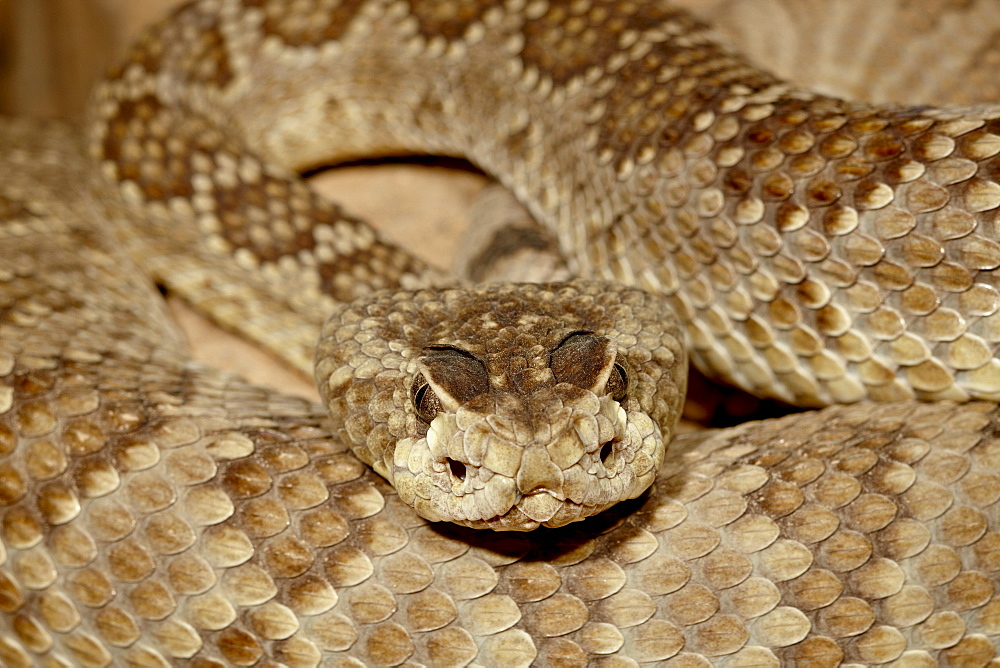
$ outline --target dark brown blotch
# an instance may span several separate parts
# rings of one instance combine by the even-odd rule
[[[483,362],[467,352],[452,347],[442,346],[428,347],[419,362],[421,373],[416,379],[412,389],[414,405],[419,416],[428,422],[445,407],[456,407],[465,403],[473,398],[490,391],[489,375]]]

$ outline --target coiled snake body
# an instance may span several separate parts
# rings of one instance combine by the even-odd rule
[[[997,400],[1000,396],[998,110],[869,106],[808,93],[760,71],[724,50],[700,23],[662,3],[200,0],[151,31],[93,95],[84,138],[64,126],[12,120],[0,125],[4,175],[0,183],[0,461],[0,658],[6,665],[372,665],[815,664],[987,665],[1000,635]],[[574,273],[607,281],[439,290],[445,279],[311,192],[294,174],[323,161],[415,151],[465,155],[507,184],[555,236]],[[189,362],[149,277],[303,369],[309,367],[322,321],[316,377],[331,413]],[[663,453],[683,392],[684,337],[697,364],[756,392],[809,406],[878,399],[676,440]],[[524,533],[496,533],[421,518],[520,530],[588,517],[585,521]],[[672,307],[687,332],[668,324]]]

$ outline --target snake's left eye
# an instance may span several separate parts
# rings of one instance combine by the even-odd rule
[[[627,370],[624,364],[616,362],[612,370],[607,382],[605,391],[616,401],[620,402],[626,397],[628,388],[629,379]]]

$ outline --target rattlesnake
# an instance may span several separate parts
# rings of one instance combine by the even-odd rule
[[[401,665],[558,665],[651,663],[754,665],[910,662],[985,665],[1000,634],[997,434],[998,359],[995,155],[1000,151],[993,108],[943,110],[844,103],[784,83],[720,49],[703,25],[663,4],[600,3],[302,2],[277,0],[200,0],[152,31],[94,95],[85,130],[25,120],[4,122],[0,283],[0,608],[5,614],[0,656],[8,665],[164,665],[196,657],[199,665]],[[647,494],[560,529],[499,533],[423,521],[405,502],[436,519],[443,506],[404,480],[399,494],[348,451],[349,442],[387,476],[395,437],[439,413],[515,386],[541,392],[540,414],[592,406],[590,468],[629,452],[602,452],[629,425],[650,438],[647,414],[669,431],[684,382],[644,364],[683,365],[679,331],[649,332],[666,302],[680,313],[694,360],[734,383],[808,405],[876,398],[896,402],[836,407],[674,440]],[[651,290],[595,283],[487,288],[496,308],[472,306],[466,293],[429,289],[447,280],[314,195],[291,174],[321,161],[414,150],[465,154],[503,180],[554,233],[573,271]],[[298,366],[309,367],[319,324],[328,314],[316,372],[335,419],[332,429],[322,409],[189,362],[147,275]],[[576,293],[569,324],[559,324],[518,310],[555,292]],[[559,475],[530,468],[548,455],[524,455],[526,490],[549,489]],[[483,466],[448,450],[436,473],[461,479],[460,466]],[[477,319],[492,328],[488,342],[470,350],[462,329]],[[524,444],[518,419],[483,420]],[[531,521],[577,519],[527,508]],[[395,329],[417,344],[381,340]],[[443,326],[425,320],[434,310],[448,313]],[[392,302],[412,312],[385,316]]]

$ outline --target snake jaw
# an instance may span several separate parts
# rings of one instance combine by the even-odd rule
[[[541,526],[556,527],[600,513],[620,501],[636,497],[647,489],[665,453],[664,439],[652,420],[641,411],[628,411],[614,399],[571,391],[575,401],[564,398],[565,410],[552,412],[551,419],[533,431],[492,414],[475,414],[465,407],[454,413],[442,413],[433,420],[424,437],[399,440],[393,454],[391,479],[403,501],[432,522],[445,520],[476,528],[525,531]],[[528,434],[526,443],[509,439],[499,432]]]

